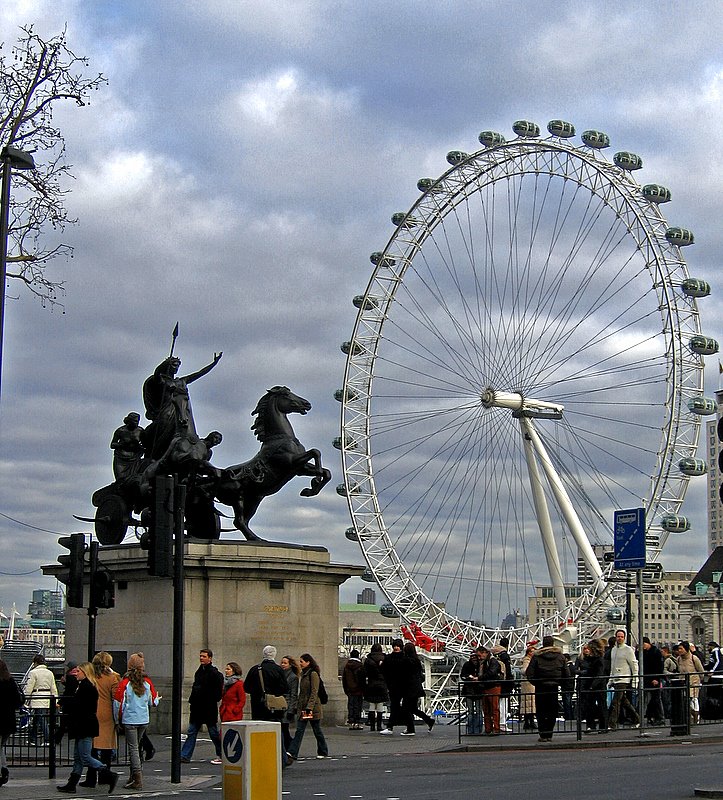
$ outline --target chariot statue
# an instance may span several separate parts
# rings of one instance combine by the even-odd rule
[[[186,536],[214,541],[220,538],[222,513],[216,508],[216,502],[233,508],[233,525],[249,540],[261,540],[249,525],[263,499],[276,493],[295,476],[310,477],[310,482],[299,494],[304,497],[316,496],[331,479],[331,472],[323,466],[320,450],[306,448],[296,437],[288,416],[295,413],[304,415],[311,410],[311,403],[284,386],[274,386],[261,397],[251,414],[255,418],[251,429],[262,446],[250,460],[225,467],[212,464],[212,448],[222,440],[221,432],[213,431],[203,437],[198,434],[193,416],[188,386],[211,371],[221,360],[222,352],[215,353],[211,362],[196,372],[178,377],[181,361],[173,353],[178,330],[176,325],[170,354],[144,382],[142,394],[146,417],[150,423],[143,429],[138,412],[130,412],[112,436],[114,482],[93,492],[92,501],[97,510],[93,519],[98,540],[103,545],[120,544],[131,526],[145,527],[150,513],[153,477],[173,474],[186,489],[184,516]]]

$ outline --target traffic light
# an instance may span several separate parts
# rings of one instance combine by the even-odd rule
[[[152,576],[163,577],[172,577],[174,572],[173,553],[174,529],[174,478],[169,475],[162,475],[154,478],[152,482],[152,496],[150,524],[148,542],[149,546],[148,559],[149,572]]]
[[[106,609],[115,607],[115,584],[112,575],[106,568],[101,565],[96,571],[91,584],[90,606],[93,608],[101,608]]]
[[[106,567],[99,563],[98,556],[100,547],[98,542],[91,542],[90,547],[90,588],[89,609],[109,608],[113,608],[115,604],[115,586],[112,574]]]
[[[69,550],[69,554],[63,554],[58,557],[58,562],[64,566],[68,567],[66,586],[66,605],[70,607],[83,608],[83,587],[85,540],[84,534],[80,533],[58,538],[58,543]]]

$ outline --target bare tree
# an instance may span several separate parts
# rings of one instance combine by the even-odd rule
[[[47,270],[48,262],[59,256],[72,257],[73,248],[50,236],[47,244],[43,232],[61,231],[78,221],[69,217],[65,204],[68,179],[72,178],[71,167],[66,161],[65,141],[60,130],[53,122],[53,107],[63,101],[73,101],[79,106],[89,105],[91,93],[107,82],[102,73],[90,78],[83,74],[89,63],[87,58],[77,56],[67,45],[66,30],[46,41],[35,33],[32,26],[22,26],[20,36],[8,55],[0,44],[0,146],[11,145],[33,155],[37,169],[13,173],[13,190],[10,206],[7,277],[20,282],[45,305],[60,305],[58,298],[63,292],[64,281],[52,279]]]

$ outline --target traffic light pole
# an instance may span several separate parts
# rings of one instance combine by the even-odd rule
[[[643,613],[644,605],[643,569],[638,569],[637,574],[638,602],[638,652],[639,656],[638,675],[639,714],[641,735],[643,735],[646,720],[645,713],[644,670],[644,660],[643,656],[644,652],[643,644],[644,630],[644,617]]]
[[[87,658],[90,663],[96,652],[96,624],[98,609],[94,606],[93,601],[94,592],[93,589],[96,579],[98,560],[99,543],[95,541],[91,541],[89,550],[90,570],[90,574],[88,616]]]
[[[173,630],[172,725],[171,783],[181,783],[181,725],[184,665],[184,630],[183,626],[184,616],[184,516],[186,487],[178,484],[177,476],[174,476],[174,569]]]

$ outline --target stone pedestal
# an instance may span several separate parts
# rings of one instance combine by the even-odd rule
[[[238,661],[244,672],[261,661],[263,647],[269,643],[277,647],[279,657],[310,652],[319,663],[330,697],[324,716],[332,724],[346,719],[346,699],[337,680],[339,631],[339,586],[351,576],[362,574],[362,566],[333,564],[325,548],[279,544],[233,541],[207,543],[189,539],[184,546],[184,713],[188,710],[187,702],[200,648],[212,649],[214,663],[221,671],[228,661]],[[116,583],[115,608],[99,611],[96,623],[96,649],[114,652],[117,669],[124,670],[123,655],[143,651],[147,670],[164,699],[152,717],[151,731],[169,733],[171,728],[171,699],[173,620],[173,581],[147,575],[147,554],[134,544],[101,548],[99,561],[110,570]],[[66,609],[66,656],[79,662],[86,658],[88,628],[87,612],[82,609]],[[245,717],[250,718],[250,706],[247,702]]]

